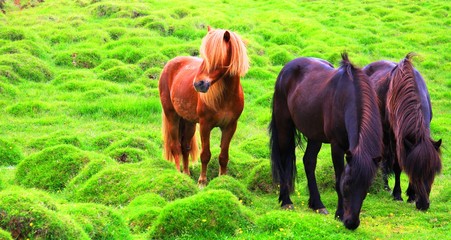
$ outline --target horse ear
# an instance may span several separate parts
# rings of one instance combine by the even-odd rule
[[[230,38],[230,34],[229,31],[225,31],[224,36],[224,40],[225,42],[229,42]]]
[[[208,32],[210,32],[212,30],[211,26],[208,25],[207,28]]]
[[[442,139],[441,139],[435,142],[433,140],[432,142],[436,150],[438,151],[442,143]]]

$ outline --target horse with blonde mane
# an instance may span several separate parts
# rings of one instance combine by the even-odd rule
[[[244,96],[242,87],[239,79],[247,73],[249,66],[249,61],[244,43],[238,34],[227,30],[208,28],[208,34],[203,38],[200,50],[200,57],[177,57],[169,61],[165,66],[161,74],[159,85],[160,98],[163,110],[163,124],[164,154],[166,159],[175,161],[176,168],[180,171],[180,155],[183,160],[183,172],[189,175],[189,155],[195,162],[198,154],[197,142],[195,136],[196,124],[199,123],[202,148],[200,156],[202,165],[202,169],[198,181],[199,187],[204,187],[207,182],[207,167],[211,157],[210,144],[210,134],[213,128],[219,127],[222,133],[219,160],[220,167],[219,174],[223,175],[227,173],[227,166],[229,159],[229,146],[237,127],[237,122],[244,108]]]

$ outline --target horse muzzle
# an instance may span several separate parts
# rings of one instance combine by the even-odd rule
[[[193,85],[195,89],[197,92],[201,92],[203,93],[207,92],[211,84],[211,83],[204,80],[202,80],[200,81],[194,82]]]
[[[345,218],[343,219],[343,223],[346,228],[351,230],[355,230],[360,225],[360,221],[358,217],[356,218]]]

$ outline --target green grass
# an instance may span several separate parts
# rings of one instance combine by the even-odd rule
[[[449,145],[451,138],[451,39],[449,32],[451,3],[444,1],[296,1],[217,0],[213,1],[176,0],[166,1],[136,0],[124,1],[58,0],[22,0],[22,4],[30,3],[21,10],[10,0],[6,0],[4,7],[6,14],[0,13],[0,154],[0,238],[82,238],[147,239],[153,237],[164,238],[164,229],[171,229],[171,236],[183,239],[206,236],[199,232],[203,227],[216,239],[430,239],[447,239],[450,230],[451,166]],[[376,182],[363,204],[360,227],[354,231],[348,230],[331,215],[316,215],[307,207],[308,193],[302,162],[302,150],[297,150],[298,180],[292,198],[296,206],[293,212],[279,211],[277,188],[271,182],[267,129],[271,114],[270,106],[276,77],[284,64],[296,57],[306,56],[322,58],[337,66],[342,51],[348,51],[351,61],[360,66],[382,59],[398,62],[409,52],[419,53],[413,62],[426,80],[431,97],[434,115],[431,125],[434,140],[443,139],[442,155],[444,171],[436,177],[431,194],[431,208],[426,212],[420,212],[411,204],[392,201],[388,192],[380,191],[380,181]],[[249,72],[241,81],[245,95],[245,107],[230,148],[229,178],[218,178],[220,130],[216,129],[211,133],[212,158],[207,175],[212,185],[200,191],[196,186],[201,163],[190,164],[191,178],[175,172],[173,164],[162,160],[161,111],[158,89],[159,74],[167,61],[179,55],[199,56],[199,46],[208,26],[236,31],[246,40],[251,66]],[[330,212],[334,212],[337,204],[329,146],[325,144],[319,155],[317,176],[322,198]],[[402,174],[402,190],[407,190],[407,176]],[[178,213],[177,223],[172,223],[171,212]],[[234,220],[229,223],[223,221],[232,215]]]

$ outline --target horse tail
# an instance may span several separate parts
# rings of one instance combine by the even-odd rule
[[[162,115],[162,125],[163,145],[163,155],[165,159],[169,161],[173,161],[174,157],[172,154],[171,150],[172,140],[170,134],[169,127],[168,129],[169,123],[169,122],[163,110]]]
[[[190,154],[192,162],[196,162],[199,155],[199,149],[197,141],[196,135],[194,135],[191,140],[191,143]]]
[[[191,160],[192,162],[196,162],[199,155],[199,153],[198,155],[199,150],[195,133],[190,140],[190,144],[188,152],[191,157]],[[185,128],[186,120],[182,119],[180,119],[179,126],[179,138],[180,144],[182,143],[182,139],[186,137],[184,134]]]
[[[286,99],[278,88],[281,83],[283,72],[278,77],[272,103],[272,117],[269,126],[271,158],[271,165],[273,182],[280,185],[279,201],[283,204],[290,203],[289,194],[294,191],[296,174],[296,164],[295,149],[298,142],[300,142],[300,135],[296,129],[290,116]],[[283,143],[279,142],[283,139]]]
[[[350,61],[347,54],[343,52],[341,66],[352,81],[355,89],[356,107],[358,121],[356,126],[358,134],[354,139],[350,139],[350,152],[352,156],[354,168],[353,177],[359,181],[359,183],[368,187],[370,186],[377,170],[379,160],[381,159],[382,153],[382,128],[380,115],[376,93],[367,75],[361,69],[354,66]],[[352,126],[355,123],[348,123]]]

